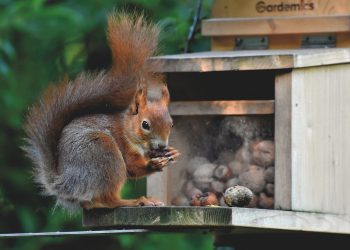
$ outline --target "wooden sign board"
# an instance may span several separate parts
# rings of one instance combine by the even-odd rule
[[[214,0],[212,10],[212,18],[219,18],[242,17],[267,17],[298,16],[313,16],[346,15],[350,14],[350,5],[348,0],[262,0]]]
[[[237,44],[242,38],[249,37],[255,37],[268,40],[267,49],[287,49],[308,48],[315,47],[319,48],[330,47],[350,47],[350,5],[348,0],[214,0],[212,8],[212,18],[202,21],[202,35],[212,37],[212,50],[221,51],[227,51],[241,49]],[[316,44],[312,43],[309,44],[310,39],[317,41]],[[333,42],[328,43],[328,39]]]

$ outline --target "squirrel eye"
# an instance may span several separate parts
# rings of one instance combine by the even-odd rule
[[[150,130],[150,124],[145,120],[143,121],[142,122],[142,128],[146,130]]]

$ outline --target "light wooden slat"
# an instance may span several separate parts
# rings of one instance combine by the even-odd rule
[[[274,229],[287,230],[311,232],[338,233],[343,233],[350,234],[350,217],[342,215],[329,214],[325,213],[298,212],[292,211],[274,210],[246,208],[232,208],[232,224],[236,227],[242,227],[266,229]]]
[[[85,210],[83,217],[83,225],[90,227],[99,227],[111,226],[128,227],[132,226],[141,227],[153,227],[151,226],[174,227],[178,226],[191,228],[200,227],[214,227],[230,226],[232,221],[232,213],[230,208],[224,207],[183,207],[168,206],[164,207],[126,207],[111,209],[105,209]]]
[[[298,52],[294,54],[294,68],[303,68],[315,66],[319,66],[336,64],[349,63],[350,61],[350,50],[348,49],[335,48],[333,49],[322,49],[318,50],[306,49],[302,50],[307,53],[298,53]],[[301,50],[296,50],[299,51]]]
[[[224,71],[234,71],[277,69],[299,68],[324,65],[348,63],[350,62],[350,49],[346,48],[330,48],[328,49],[304,49],[282,50],[265,50],[243,51],[215,51],[194,53],[171,55],[161,56],[150,59],[153,60],[158,60],[164,64],[160,72],[201,72]]]
[[[291,209],[291,154],[291,115],[291,85],[292,81],[291,77],[291,73],[286,73],[281,75],[276,75],[275,86],[275,152],[275,208],[289,210]]]
[[[310,8],[299,8],[293,11],[269,11],[257,12],[257,3],[263,1],[243,0],[214,0],[212,7],[212,17],[222,18],[229,17],[246,17],[269,16],[309,16],[332,15],[339,15],[350,14],[350,9],[349,0],[309,0],[303,2],[305,3],[310,2],[314,4],[314,7],[311,11]],[[265,5],[279,5],[283,2],[290,5],[295,4],[300,5],[302,1],[298,0],[290,0],[286,1],[276,0],[269,0],[265,1]]]
[[[248,101],[185,101],[171,102],[169,108],[170,114],[175,116],[178,115],[237,115],[274,114],[274,100],[256,100],[252,101]]]
[[[171,203],[170,198],[171,200],[169,193],[170,191],[168,187],[169,187],[168,168],[164,168],[163,171],[155,173],[147,177],[146,182],[147,197],[153,197],[159,199],[167,205]]]
[[[212,19],[202,20],[202,35],[207,36],[243,36],[266,35],[275,35],[298,34],[316,34],[325,33],[348,32],[350,31],[350,16],[346,15],[347,16],[335,16],[313,17],[285,17],[263,18],[234,18]]]
[[[349,187],[350,173],[350,151],[350,64],[339,65],[318,67],[294,70],[292,77],[292,151],[292,209],[297,210],[326,212],[350,215],[350,191]]]
[[[257,229],[269,229],[298,231],[315,232],[340,233],[350,234],[350,218],[342,215],[301,212],[274,210],[248,208],[208,207],[180,207],[170,206],[168,207],[128,207],[112,209],[104,209],[84,210],[83,217],[83,225],[86,227],[104,227],[109,226],[126,228],[130,227],[143,228],[151,228],[173,229],[179,227],[186,229],[202,228],[213,229],[217,228],[234,229],[244,228]]]
[[[160,56],[150,59],[153,60],[157,60],[161,62],[163,66],[160,72],[203,72],[220,71],[243,70],[270,69],[291,68],[294,66],[293,61],[293,53],[286,51],[263,51],[230,51],[221,52],[215,51],[181,54]]]

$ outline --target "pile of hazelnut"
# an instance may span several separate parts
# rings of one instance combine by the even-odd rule
[[[191,159],[185,169],[186,173],[186,181],[182,187],[180,192],[172,201],[172,205],[185,206],[189,205],[196,206],[202,206],[215,205],[226,206],[224,194],[227,189],[237,186],[242,186],[247,188],[252,191],[252,196],[249,203],[244,207],[253,207],[271,209],[274,207],[274,169],[275,151],[274,142],[270,140],[260,139],[255,139],[243,144],[240,148],[235,151],[231,150],[225,150],[221,152],[216,160],[211,162],[206,158],[202,156],[196,156]]]

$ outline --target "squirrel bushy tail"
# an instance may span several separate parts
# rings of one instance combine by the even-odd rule
[[[111,14],[108,19],[108,23],[107,38],[112,51],[113,61],[114,63],[113,72],[119,75],[122,74],[129,76],[136,74],[145,74],[154,72],[155,68],[149,68],[152,67],[159,67],[156,62],[145,64],[146,60],[157,53],[159,30],[158,26],[150,23],[147,23],[143,15],[127,14],[122,12],[118,14]]]
[[[156,52],[159,31],[157,26],[147,23],[142,16],[130,15],[123,13],[112,13],[108,19],[108,39],[112,52],[114,62],[110,71],[95,74],[87,73],[80,74],[74,81],[64,81],[58,85],[50,86],[45,92],[41,100],[30,109],[24,127],[27,137],[24,149],[35,165],[34,169],[37,182],[44,187],[46,193],[51,194],[50,188],[57,174],[57,148],[61,133],[64,127],[75,118],[87,114],[115,112],[121,112],[127,108],[133,99],[141,79],[144,79],[150,69],[146,60]]]

